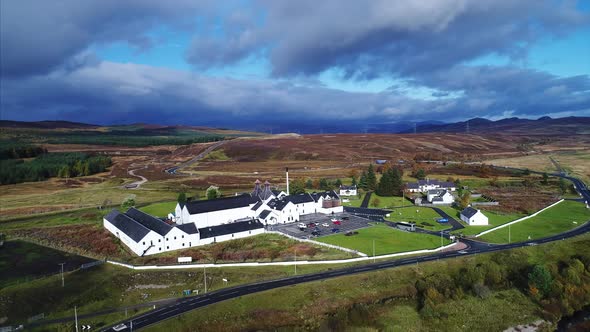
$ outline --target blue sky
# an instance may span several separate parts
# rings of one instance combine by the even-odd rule
[[[499,118],[505,115],[533,118],[544,116],[590,116],[590,4],[582,1],[534,0],[491,0],[357,1],[344,3],[340,1],[201,1],[181,0],[169,3],[153,0],[60,1],[57,5],[42,2],[9,0],[0,2],[1,64],[0,106],[2,119],[32,120],[55,119],[102,123],[156,122],[166,124],[265,127],[314,124],[382,123],[404,121],[457,121],[475,117]]]

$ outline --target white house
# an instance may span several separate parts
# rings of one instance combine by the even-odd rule
[[[342,196],[356,196],[357,194],[357,187],[356,185],[348,186],[341,185],[339,189],[339,195]]]
[[[472,226],[488,225],[488,217],[483,214],[480,210],[477,210],[471,207],[467,207],[462,211],[460,215],[461,219],[469,225]]]
[[[252,209],[259,201],[259,197],[254,197],[249,194],[208,200],[196,201],[191,201],[184,203],[178,203],[175,210],[176,224],[196,223],[197,228],[215,226],[232,222],[239,219],[250,218],[255,218],[255,213]]]
[[[437,189],[433,190],[428,190],[427,195],[427,200],[432,204],[438,204],[442,205],[447,204],[452,204],[454,201],[454,197],[450,192],[450,191],[443,189]]]
[[[427,192],[428,190],[441,189],[445,189],[451,191],[456,191],[456,185],[452,182],[446,182],[435,180],[425,179],[427,180],[420,180],[414,183],[406,183],[406,190],[409,192]]]

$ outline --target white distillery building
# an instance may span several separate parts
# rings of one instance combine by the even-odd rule
[[[104,227],[118,238],[138,256],[148,255],[250,236],[263,233],[266,225],[273,224],[298,222],[301,215],[316,213],[329,214],[343,212],[339,196],[333,191],[308,194],[288,195],[283,192],[271,190],[268,181],[263,186],[257,181],[253,192],[225,198],[178,203],[173,214],[165,221],[133,208],[124,213],[114,210],[103,219]]]
[[[138,256],[151,255],[174,250],[183,249],[226,240],[264,233],[264,225],[255,219],[237,221],[230,224],[199,228],[193,223],[177,225],[162,220],[131,207],[127,212],[122,213],[116,209],[103,218],[103,226],[118,238]]]
[[[427,199],[429,203],[437,205],[449,205],[453,203],[455,199],[451,192],[445,189],[436,189],[434,190],[428,190],[427,195]]]
[[[339,195],[342,196],[357,196],[357,186],[355,185],[349,186],[341,185],[339,189]]]
[[[469,225],[472,226],[479,226],[488,225],[488,217],[483,214],[480,210],[475,209],[471,207],[466,207],[460,214],[460,218]]]
[[[425,180],[420,180],[414,183],[406,183],[406,190],[409,192],[427,192],[428,190],[441,189],[445,189],[451,191],[456,191],[456,185],[452,182],[448,182],[436,180],[427,179]]]

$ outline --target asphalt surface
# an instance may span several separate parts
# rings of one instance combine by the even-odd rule
[[[196,156],[190,160],[178,166],[173,167],[165,170],[164,171],[169,174],[176,174],[176,172],[180,169],[191,165],[197,162],[202,159],[213,150],[226,143],[228,141],[218,141]]]
[[[453,230],[463,229],[464,227],[462,224],[453,217],[449,215],[441,209],[436,207],[432,207],[432,209],[436,212],[442,217],[448,219],[448,223],[453,227],[449,229],[445,229],[446,232],[455,231]]]

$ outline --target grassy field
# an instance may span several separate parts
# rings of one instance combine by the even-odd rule
[[[442,289],[433,293],[439,303],[434,305],[434,313],[419,310],[424,298],[417,294],[416,288],[420,283],[440,281],[441,286],[452,282],[451,274],[457,276],[473,269],[499,264],[502,273],[525,271],[532,264],[556,264],[576,255],[590,251],[590,234],[575,238],[535,247],[530,247],[504,252],[426,263],[415,266],[410,266],[302,284],[245,296],[215,304],[148,327],[145,331],[185,331],[199,329],[210,331],[277,330],[364,331],[501,331],[519,324],[527,324],[542,318],[542,306],[515,285],[490,290],[486,295],[478,296],[466,291],[448,293]],[[546,330],[556,330],[551,322]]]
[[[381,224],[375,224],[371,227],[359,230],[357,235],[349,236],[342,234],[337,234],[319,238],[318,237],[317,241],[340,246],[362,252],[368,255],[372,255],[373,251],[373,239],[375,242],[375,254],[380,255],[424,249],[430,249],[439,247],[441,243],[440,238],[433,236],[421,234],[406,232]],[[449,242],[445,239],[443,243],[448,244]]]
[[[173,213],[178,202],[174,201],[169,201],[171,202],[165,202],[155,203],[139,208],[139,210],[157,217],[167,217],[168,213]]]
[[[66,263],[63,270],[67,271],[76,268],[85,263],[93,261],[87,258],[22,241],[6,241],[0,251],[0,289],[10,284],[27,282],[31,280],[58,273],[61,269],[60,263]]]
[[[370,200],[369,205],[370,208],[383,208],[387,209],[395,207],[408,206],[413,205],[410,201],[402,197],[394,196],[387,197],[376,195],[378,194],[373,193]],[[379,203],[376,207],[373,203],[375,199],[378,199]]]
[[[409,206],[411,207],[397,208],[392,210],[389,217],[384,218],[391,221],[411,222],[415,222],[417,227],[420,227],[428,230],[432,230],[437,231],[452,227],[448,224],[442,223],[438,223],[436,220],[442,217],[432,209],[428,207],[423,207]]]
[[[547,210],[542,212],[536,216],[510,226],[510,241],[513,242],[525,241],[529,239],[535,239],[544,237],[563,232],[581,225],[590,220],[590,210],[586,209],[584,204],[572,201],[564,201]],[[509,228],[505,227],[487,234],[481,237],[482,240],[495,243],[507,243],[509,235]]]
[[[347,199],[350,201],[348,202],[342,202],[342,205],[345,206],[356,207],[360,207],[361,204],[366,194],[363,193],[359,199],[358,196],[342,197],[343,199]]]
[[[505,213],[493,211],[490,211],[482,209],[482,213],[488,217],[489,225],[485,226],[470,226],[468,225],[460,219],[460,211],[452,207],[441,207],[441,209],[454,218],[462,223],[465,227],[465,228],[452,232],[455,234],[471,235],[475,235],[487,230],[520,218],[525,216],[524,214],[514,213]]]

